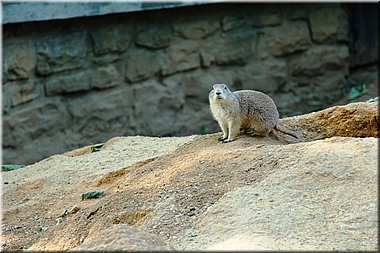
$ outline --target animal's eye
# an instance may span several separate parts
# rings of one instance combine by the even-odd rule
[[[227,86],[225,84],[224,89],[227,90]]]

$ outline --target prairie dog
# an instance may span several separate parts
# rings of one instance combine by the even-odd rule
[[[230,142],[234,140],[239,133],[241,129],[251,133],[253,135],[264,136],[268,136],[271,131],[276,130],[289,135],[298,138],[295,134],[290,133],[280,128],[279,123],[279,114],[276,106],[273,100],[265,94],[261,92],[250,90],[242,90],[233,92],[224,84],[214,84],[212,89],[209,94],[209,98],[210,108],[213,116],[218,123],[223,132],[223,136],[219,140],[226,142]]]

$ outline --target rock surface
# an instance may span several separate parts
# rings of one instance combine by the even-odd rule
[[[182,136],[215,132],[219,129],[208,108],[208,93],[214,83],[228,83],[232,89],[252,89],[268,93],[276,103],[282,117],[301,114],[326,108],[347,97],[351,89],[366,86],[369,99],[377,96],[378,71],[376,63],[377,59],[376,14],[360,3],[355,8],[343,4],[305,3],[267,5],[259,3],[220,3],[151,11],[32,23],[5,24],[3,31],[3,116],[4,128],[3,163],[8,164],[30,164],[52,155],[93,143],[104,142],[113,136],[143,135],[166,136]],[[57,103],[58,117],[63,126],[53,123],[57,117],[44,105]],[[28,112],[31,128],[12,126],[22,126]],[[46,121],[52,129],[44,135]],[[351,10],[352,15],[347,15],[346,8]],[[99,118],[99,110],[105,118]]]
[[[308,114],[282,119],[281,124],[297,133],[301,137],[297,141],[283,134],[262,138],[241,135],[235,142],[221,144],[216,140],[221,133],[198,136],[158,138],[136,136],[132,137],[117,137],[110,140],[97,152],[91,152],[91,146],[56,155],[24,168],[9,172],[2,172],[3,182],[3,239],[2,246],[4,250],[105,250],[265,250],[309,250],[378,251],[377,240],[378,194],[377,170],[379,126],[378,102],[366,103],[356,103],[334,107]],[[81,193],[104,188],[105,197],[81,201]],[[74,213],[66,212],[75,206],[78,211]]]

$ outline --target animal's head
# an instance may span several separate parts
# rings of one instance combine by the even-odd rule
[[[212,89],[209,94],[210,99],[219,100],[225,100],[226,98],[231,92],[226,84],[214,84]]]

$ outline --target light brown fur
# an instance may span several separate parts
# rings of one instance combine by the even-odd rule
[[[218,122],[223,132],[223,136],[219,139],[226,143],[234,140],[241,130],[245,130],[253,135],[262,136],[268,136],[274,129],[279,131],[297,138],[297,136],[282,129],[279,124],[279,114],[276,106],[273,100],[265,94],[261,92],[250,90],[244,90],[232,92],[225,84],[215,84],[209,94],[210,109],[214,117]]]

